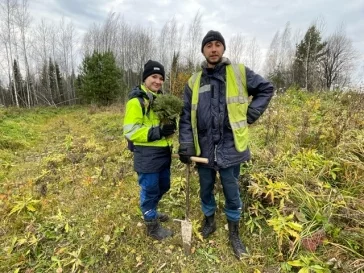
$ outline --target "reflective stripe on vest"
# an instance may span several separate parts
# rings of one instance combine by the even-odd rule
[[[226,100],[230,125],[233,133],[235,147],[238,152],[242,152],[246,150],[248,145],[248,126],[247,122],[248,98],[248,94],[246,80],[245,66],[241,64],[226,65]],[[210,90],[210,87],[204,86],[200,87],[200,82],[202,73],[201,71],[192,75],[188,82],[189,86],[192,91],[191,114],[191,122],[194,141],[197,156],[201,155],[200,145],[198,141],[197,120],[197,110],[199,98],[199,94]]]

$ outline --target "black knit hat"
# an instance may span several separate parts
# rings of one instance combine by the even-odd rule
[[[164,66],[158,62],[156,61],[149,60],[144,66],[143,77],[143,82],[144,82],[146,78],[150,76],[150,75],[157,74],[161,75],[163,77],[163,81],[165,79],[165,75]]]
[[[221,42],[224,47],[225,51],[226,50],[225,41],[223,37],[220,32],[212,30],[209,30],[205,36],[202,41],[201,52],[203,52],[203,49],[206,44],[212,41],[218,40],[217,41]]]

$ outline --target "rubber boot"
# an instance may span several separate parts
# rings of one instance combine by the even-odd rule
[[[157,219],[161,222],[165,222],[169,220],[169,216],[166,214],[158,212],[157,217]]]
[[[228,220],[229,238],[229,240],[232,246],[235,256],[239,259],[244,255],[248,254],[247,253],[246,248],[240,239],[239,234],[239,221],[235,222]]]
[[[162,240],[173,235],[173,232],[170,230],[162,227],[157,219],[154,220],[146,221],[145,222],[147,229],[147,235],[157,240]]]
[[[203,237],[205,239],[209,237],[209,235],[216,231],[216,223],[214,218],[215,214],[210,215],[212,216],[205,216],[203,223],[203,224],[200,230]]]

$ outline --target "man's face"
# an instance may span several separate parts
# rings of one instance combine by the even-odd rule
[[[154,92],[156,92],[161,89],[161,87],[164,81],[162,76],[159,74],[152,74],[145,79],[144,84],[148,89]]]
[[[224,53],[225,49],[223,45],[220,41],[215,41],[217,40],[207,43],[203,48],[203,54],[206,59],[207,63],[211,66],[214,66],[220,62]]]

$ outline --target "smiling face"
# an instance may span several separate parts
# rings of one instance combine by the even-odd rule
[[[216,64],[220,63],[225,50],[225,49],[223,45],[220,41],[215,40],[207,43],[206,44],[203,48],[203,54],[206,59],[208,66],[209,67],[213,68]]]
[[[156,92],[160,90],[164,81],[162,75],[158,74],[152,74],[145,79],[144,84],[148,89],[154,92]]]

